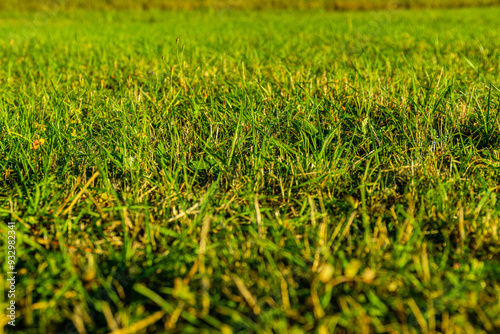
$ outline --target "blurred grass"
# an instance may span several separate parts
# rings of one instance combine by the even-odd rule
[[[18,333],[305,332],[494,332],[500,330],[499,211],[498,197],[500,124],[500,9],[394,11],[381,13],[281,12],[55,12],[46,17],[37,13],[1,12],[0,19],[0,214],[3,221],[17,221]],[[2,292],[1,307],[5,310],[7,299]],[[6,317],[1,318],[0,331],[5,330]],[[36,150],[33,141],[46,139]],[[7,256],[4,242],[0,257]]]
[[[270,1],[258,0],[142,0],[3,0],[0,4],[0,9],[29,10],[49,10],[54,7],[63,10],[85,9],[124,10],[148,10],[152,9],[173,10],[179,9],[188,10],[213,8],[218,9],[238,9],[255,10],[278,9],[302,9],[347,10],[368,10],[401,9],[444,8],[451,8],[485,6],[496,6],[500,5],[500,0],[394,0],[390,1],[384,0],[276,0]]]

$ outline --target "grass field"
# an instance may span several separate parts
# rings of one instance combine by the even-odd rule
[[[90,10],[148,10],[152,9],[169,10],[217,9],[257,10],[280,9],[293,9],[298,10],[309,9],[334,11],[355,10],[408,9],[435,8],[454,8],[488,6],[500,6],[500,0],[274,0],[270,1],[266,0],[1,0],[0,5],[0,10],[11,9],[25,11],[35,10],[40,11],[67,10],[83,9]]]
[[[8,307],[7,222],[16,222],[16,326],[13,331],[4,312],[0,314],[0,332],[33,333],[232,333],[375,332],[430,333],[500,332],[500,205],[497,201],[500,176],[500,8],[344,13],[306,11],[84,12],[80,11],[37,13],[0,12],[0,224],[2,233],[0,303],[3,311]]]

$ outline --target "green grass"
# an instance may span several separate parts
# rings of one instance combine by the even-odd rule
[[[108,12],[0,13],[0,211],[2,236],[7,236],[7,221],[17,222],[17,333],[105,333],[125,327],[121,333],[202,332],[313,333],[344,332],[491,332],[500,331],[500,205],[497,201],[500,176],[500,9],[485,9],[344,13],[276,11],[272,12]],[[6,266],[2,266],[0,305],[7,308]],[[6,264],[7,246],[2,241],[1,261]],[[42,139],[46,141],[35,150],[32,142]],[[7,320],[2,314],[0,333]]]

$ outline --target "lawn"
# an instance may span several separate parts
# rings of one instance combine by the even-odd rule
[[[500,153],[500,8],[358,12],[205,10],[189,12],[133,11],[64,11],[30,12],[0,11],[0,189],[1,271],[0,308],[8,308],[8,231],[16,231],[16,328],[11,327],[5,312],[0,315],[0,332],[33,333],[305,333],[356,332],[451,333],[500,331]]]

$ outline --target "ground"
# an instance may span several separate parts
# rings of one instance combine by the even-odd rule
[[[39,13],[0,12],[0,210],[2,238],[1,308],[8,308],[8,231],[16,231],[16,332],[21,333],[300,332],[500,332],[499,146],[500,138],[500,8],[443,10],[394,10],[377,12],[271,11],[118,12],[66,11]],[[0,332],[11,329],[2,315]]]

